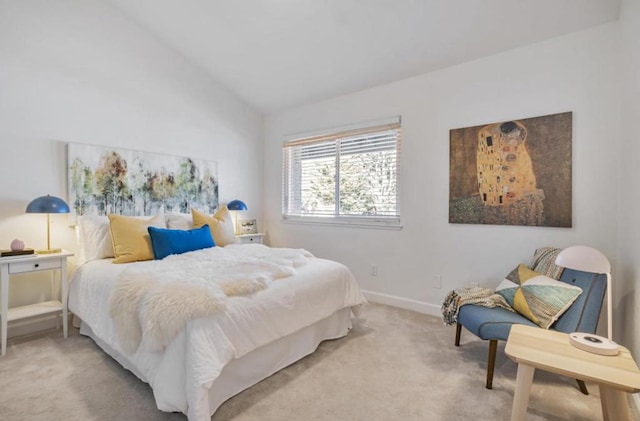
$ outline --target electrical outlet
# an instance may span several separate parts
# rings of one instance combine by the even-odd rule
[[[370,268],[370,274],[373,276],[377,276],[378,274],[378,265],[376,264],[372,264]]]
[[[434,275],[432,275],[432,288],[437,289],[441,289],[442,285],[442,276],[438,274]]]

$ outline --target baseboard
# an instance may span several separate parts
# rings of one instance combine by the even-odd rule
[[[440,317],[442,315],[440,306],[424,302],[397,296],[365,290],[362,290],[363,295],[371,302],[382,304],[418,312],[424,314]]]

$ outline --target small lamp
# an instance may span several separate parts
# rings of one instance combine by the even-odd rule
[[[234,232],[237,236],[238,233],[237,224],[237,211],[244,211],[248,210],[246,205],[243,201],[235,199],[227,203],[227,206],[228,210],[233,211],[234,217]]]
[[[44,254],[59,253],[62,249],[51,249],[50,244],[50,213],[69,213],[70,211],[69,206],[60,198],[48,195],[36,198],[29,203],[26,209],[26,213],[47,213],[47,250],[38,250],[37,253]]]
[[[611,266],[609,261],[602,253],[595,249],[587,246],[572,246],[561,251],[556,258],[555,264],[562,267],[587,272],[602,274],[606,274],[607,278],[607,316],[608,324],[607,328],[608,334],[608,339],[612,342],[612,301],[611,278]]]

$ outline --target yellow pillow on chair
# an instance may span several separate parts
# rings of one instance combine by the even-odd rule
[[[208,215],[193,209],[192,208],[193,224],[194,228],[199,228],[208,223],[215,245],[218,246],[225,246],[236,242],[235,232],[231,214],[225,205],[218,210],[212,217]]]
[[[137,261],[152,260],[154,256],[149,234],[147,228],[150,226],[161,228],[166,228],[164,215],[157,215],[149,219],[144,219],[113,214],[109,214],[110,228],[115,258],[112,263],[125,263]]]

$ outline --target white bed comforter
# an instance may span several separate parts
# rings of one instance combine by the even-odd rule
[[[271,248],[261,245],[250,247],[214,247],[194,252],[168,256],[163,259],[142,262],[120,273],[110,297],[110,315],[115,322],[122,348],[130,355],[140,346],[145,346],[151,351],[159,351],[168,345],[189,321],[213,316],[226,308],[228,297],[252,294],[265,289],[275,280],[295,275],[297,267],[306,265],[312,255],[304,249]]]
[[[199,419],[210,416],[208,404],[208,390],[227,363],[260,347],[297,331],[329,316],[340,309],[358,306],[366,302],[348,268],[339,263],[317,258],[308,258],[308,262],[295,268],[295,275],[273,281],[267,288],[252,295],[229,297],[225,311],[210,317],[193,320],[161,351],[151,351],[141,346],[134,354],[126,354],[120,344],[114,323],[109,314],[109,299],[119,273],[138,263],[112,264],[110,259],[88,262],[78,268],[73,275],[70,287],[69,309],[91,327],[95,336],[124,356],[135,374],[151,385],[158,408],[164,411],[176,411],[188,414],[190,419]],[[257,255],[265,245],[227,245],[239,254]]]

